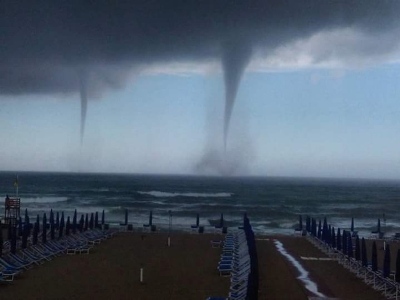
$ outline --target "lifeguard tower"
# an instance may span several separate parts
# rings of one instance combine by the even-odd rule
[[[10,197],[6,196],[5,201],[5,223],[8,227],[10,224],[14,227],[16,227],[18,221],[20,216],[20,198],[16,197]]]

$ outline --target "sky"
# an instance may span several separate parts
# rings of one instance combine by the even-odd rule
[[[163,3],[138,1],[139,13],[131,7],[105,7],[104,3],[90,8],[72,0],[68,8],[40,0],[35,8],[28,1],[18,7],[11,2],[3,1],[0,7],[6,17],[0,18],[0,34],[6,42],[0,51],[0,156],[0,170],[23,171],[104,172],[139,173],[274,176],[382,178],[400,179],[400,84],[399,4],[389,1],[332,2],[322,1],[289,2],[284,7],[280,1],[262,1],[252,7],[240,0],[233,6],[225,1],[192,1]],[[137,23],[130,20],[135,16],[139,17]]]

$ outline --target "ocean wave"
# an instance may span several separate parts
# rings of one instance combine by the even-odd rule
[[[41,203],[45,204],[50,203],[63,202],[67,202],[69,198],[65,197],[26,197],[28,198],[23,198],[21,201],[21,203],[37,203],[37,204]]]
[[[213,193],[204,193],[188,192],[180,193],[172,192],[174,193],[169,192],[155,191],[147,191],[149,192],[143,191],[138,191],[139,194],[144,195],[149,195],[155,197],[185,197],[206,198],[226,198],[230,197],[234,194],[232,193],[225,192]]]

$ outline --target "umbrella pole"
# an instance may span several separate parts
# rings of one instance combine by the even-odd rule
[[[144,272],[143,265],[140,269],[140,283],[143,283],[144,279],[143,280],[144,273],[143,275]]]

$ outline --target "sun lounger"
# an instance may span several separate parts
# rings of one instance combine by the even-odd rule
[[[20,273],[24,270],[22,267],[18,267],[18,266],[2,258],[0,258],[0,272],[2,272],[4,274],[11,274],[15,275]]]
[[[15,254],[11,253],[9,253],[8,256],[10,262],[16,264],[16,265],[21,267],[25,269],[31,269],[34,263],[32,260],[27,260],[20,257]]]
[[[3,282],[10,282],[14,280],[14,278],[15,274],[9,273],[4,273],[0,271],[0,281]]]

